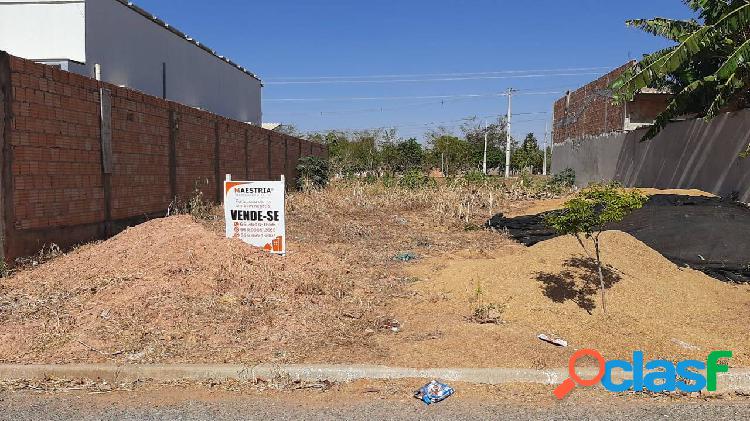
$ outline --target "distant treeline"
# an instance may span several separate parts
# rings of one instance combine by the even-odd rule
[[[483,125],[476,121],[469,121],[461,127],[461,134],[457,135],[442,129],[437,129],[426,134],[426,145],[421,144],[416,138],[401,138],[395,129],[370,130],[349,132],[341,131],[332,131],[321,133],[300,133],[292,126],[281,126],[277,130],[328,145],[331,169],[335,174],[346,175],[366,174],[381,175],[404,173],[416,169],[426,171],[439,170],[448,175],[482,169],[483,164],[485,133],[487,137],[487,167],[489,173],[505,173],[506,133],[504,122]],[[543,161],[543,152],[536,137],[531,132],[520,142],[511,138],[511,172],[519,173],[525,170],[531,173],[542,173]],[[551,148],[548,148],[548,170],[551,160]]]

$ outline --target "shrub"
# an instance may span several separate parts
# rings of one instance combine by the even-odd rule
[[[567,168],[562,171],[552,176],[548,183],[552,186],[555,186],[563,188],[569,188],[575,185],[576,177],[575,169]]]
[[[579,243],[587,254],[591,257],[580,236],[593,241],[595,250],[595,257],[600,281],[602,308],[606,314],[605,289],[605,283],[601,261],[600,244],[600,235],[606,228],[608,224],[621,221],[630,213],[644,206],[648,199],[639,191],[626,191],[617,184],[612,183],[608,184],[594,184],[582,191],[575,198],[565,203],[563,210],[550,213],[545,219],[547,224],[554,228],[559,234],[575,236]]]
[[[530,171],[526,168],[524,168],[521,172],[519,177],[520,183],[521,186],[526,188],[533,187],[534,183],[534,180],[532,175]]]
[[[473,170],[464,174],[464,179],[467,183],[474,184],[481,184],[488,180],[488,176],[481,171],[477,170]]]
[[[297,167],[298,175],[297,183],[298,189],[303,190],[310,188],[318,189],[326,187],[330,178],[330,169],[328,160],[314,156],[307,156],[299,159]]]
[[[410,189],[418,189],[427,187],[431,187],[435,185],[435,181],[433,180],[423,172],[419,170],[415,169],[411,169],[405,173],[399,182],[399,186]]]
[[[388,188],[392,188],[398,186],[399,182],[398,178],[390,174],[387,174],[382,177],[381,176],[381,181],[384,187]]]

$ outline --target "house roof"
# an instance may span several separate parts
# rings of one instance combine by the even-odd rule
[[[210,54],[232,66],[259,81],[262,81],[258,76],[247,69],[224,56],[220,55],[214,50],[203,44],[157,17],[131,2],[126,0],[115,0],[118,2],[127,7],[151,21],[161,26],[167,30],[200,48]]]

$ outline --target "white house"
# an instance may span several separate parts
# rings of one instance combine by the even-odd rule
[[[258,125],[261,125],[261,80],[254,74],[129,2],[124,0],[0,0],[0,49],[13,55],[36,61],[59,66],[63,69],[91,77],[99,76],[101,80],[206,110],[230,118]]]

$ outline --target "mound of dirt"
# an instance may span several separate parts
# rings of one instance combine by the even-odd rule
[[[405,325],[405,334],[387,343],[396,363],[432,366],[474,366],[478,367],[511,366],[538,368],[566,366],[567,360],[576,349],[596,348],[608,358],[630,358],[634,350],[642,350],[651,358],[661,357],[671,360],[686,358],[704,359],[713,350],[726,349],[735,351],[732,366],[747,366],[750,360],[746,345],[750,339],[750,304],[750,287],[720,282],[698,271],[680,268],[631,235],[616,230],[602,234],[603,260],[607,265],[607,315],[601,312],[596,266],[572,236],[559,237],[528,247],[517,246],[500,249],[494,259],[428,261],[414,267],[412,275],[419,281],[412,286],[419,299],[401,302],[395,314]],[[499,324],[479,324],[471,321],[472,314],[481,306],[494,306],[503,322]],[[571,343],[569,348],[558,348],[536,339],[542,333],[562,337]]]
[[[721,198],[686,195],[658,194],[652,196],[644,207],[634,212],[619,223],[609,225],[608,229],[624,231],[631,234],[677,264],[697,269],[718,279],[736,282],[750,282],[750,208]],[[501,214],[495,216],[488,222],[488,226],[503,231],[507,230],[514,239],[529,246],[557,236],[556,232],[545,224],[544,218],[548,213],[507,218]]]
[[[300,254],[297,244],[290,244],[290,254],[285,258],[266,254],[237,240],[226,239],[208,230],[186,215],[151,221],[130,229],[107,241],[82,247],[57,259],[0,281],[0,363],[110,361],[135,363],[172,362],[221,362],[246,363],[278,361],[322,360],[342,347],[364,353],[373,352],[366,332],[375,322],[372,309],[382,305],[382,294],[377,288],[366,284],[334,255],[310,245]]]

